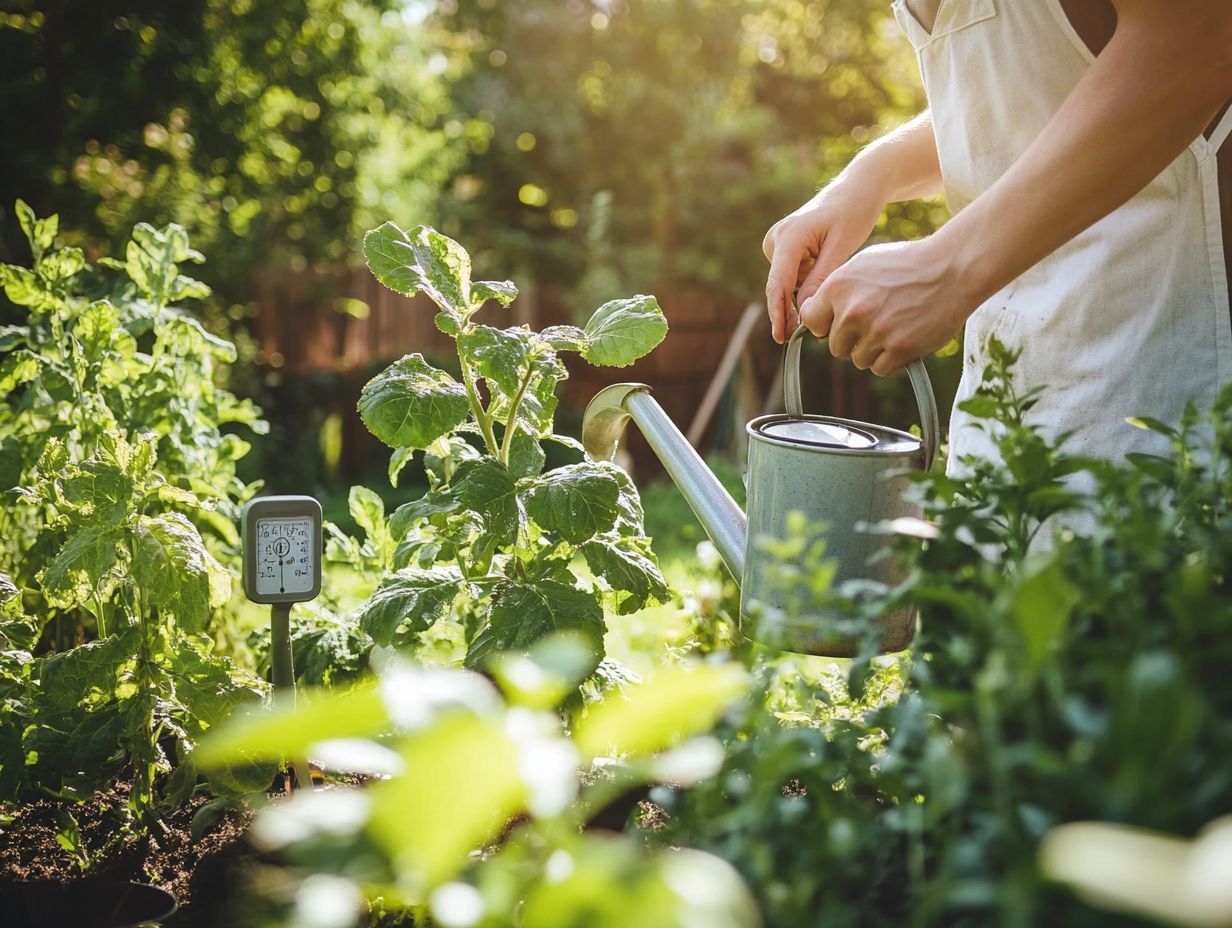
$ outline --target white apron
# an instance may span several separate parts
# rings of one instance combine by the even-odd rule
[[[966,322],[963,373],[951,419],[949,473],[962,473],[961,457],[996,458],[995,446],[956,405],[978,390],[986,360],[985,346],[990,333],[1022,353],[1014,374],[1016,389],[1045,388],[1027,419],[1051,439],[1070,431],[1069,452],[1119,460],[1128,452],[1166,453],[1167,439],[1125,423],[1129,416],[1150,416],[1175,425],[1189,400],[1207,408],[1232,374],[1232,326],[1218,194],[1217,153],[1232,128],[1231,110],[1210,139],[1200,138],[1137,196],[1052,254],[984,303]],[[895,14],[916,49],[930,105],[948,202],[955,213],[992,185],[1035,139],[1094,59],[1070,24],[1059,0],[943,0],[930,34],[900,0],[894,0]]]

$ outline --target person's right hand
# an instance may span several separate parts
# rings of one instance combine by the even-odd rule
[[[763,239],[763,250],[771,265],[766,286],[767,308],[775,341],[783,343],[800,322],[792,295],[798,291],[799,304],[813,295],[825,280],[863,245],[875,227],[885,205],[884,199],[848,175],[838,178],[794,212],[774,224]]]

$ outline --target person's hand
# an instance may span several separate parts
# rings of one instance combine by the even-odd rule
[[[869,246],[837,269],[810,298],[800,304],[801,321],[816,337],[828,337],[830,352],[837,358],[850,357],[855,366],[883,377],[944,346],[959,331],[968,316],[978,307],[983,297],[963,286],[963,279],[933,239]]]
[[[767,307],[774,339],[781,344],[799,324],[793,294],[798,290],[798,299],[801,304],[815,293],[825,280],[863,244],[873,230],[885,205],[884,196],[871,185],[849,175],[843,175],[794,212],[777,222],[767,233],[763,242],[763,250],[771,265],[766,287]]]

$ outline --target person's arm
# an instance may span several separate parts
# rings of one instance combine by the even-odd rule
[[[1113,0],[1119,18],[1115,34],[1032,145],[999,180],[935,234],[921,241],[866,249],[837,270],[800,310],[803,322],[818,336],[829,335],[830,350],[837,357],[851,357],[856,366],[884,375],[944,345],[981,303],[1023,272],[1132,197],[1161,172],[1197,138],[1232,94],[1232,5],[1226,0]]]
[[[774,339],[782,343],[796,325],[793,293],[798,289],[800,302],[813,294],[828,275],[849,258],[867,240],[887,203],[934,195],[941,191],[941,175],[931,120],[927,110],[903,126],[863,149],[841,174],[798,209],[775,224],[766,234],[762,248],[771,265],[766,287],[767,305]]]

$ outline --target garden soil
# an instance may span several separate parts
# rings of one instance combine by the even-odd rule
[[[236,897],[238,870],[257,856],[244,839],[252,813],[238,809],[229,810],[198,842],[193,842],[189,829],[194,813],[210,799],[200,794],[165,817],[166,831],[146,838],[123,834],[123,812],[129,788],[123,782],[72,809],[78,824],[82,848],[95,860],[89,875],[102,879],[151,883],[171,893],[180,905],[177,913],[163,923],[166,928],[212,928],[227,924],[226,907]],[[75,858],[57,841],[63,805],[48,799],[22,806],[13,820],[0,831],[0,883],[29,880],[73,881],[82,875]]]

